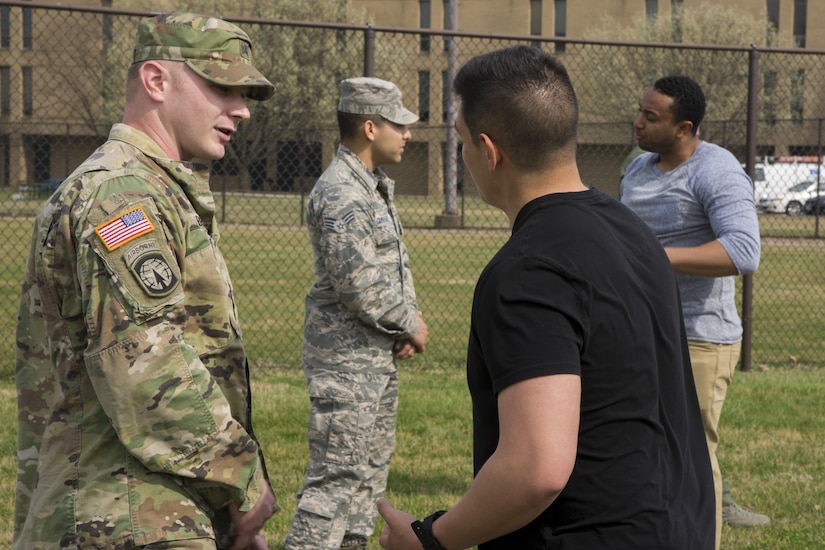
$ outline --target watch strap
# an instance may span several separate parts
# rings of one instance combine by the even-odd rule
[[[447,550],[438,540],[435,536],[432,529],[432,525],[434,521],[447,512],[444,510],[440,510],[428,516],[423,521],[415,520],[411,525],[414,532],[423,546],[424,550]]]

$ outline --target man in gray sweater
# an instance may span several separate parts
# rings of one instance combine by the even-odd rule
[[[760,238],[751,182],[738,161],[729,151],[700,139],[698,132],[705,110],[706,101],[700,86],[687,76],[670,76],[658,80],[642,97],[634,124],[636,141],[647,153],[636,158],[628,167],[620,188],[621,200],[651,226],[664,247],[677,274],[696,387],[713,469],[717,510],[717,549],[720,543],[722,522],[737,525],[755,526],[770,523],[768,517],[740,507],[728,494],[723,501],[723,482],[716,454],[719,439],[718,425],[726,393],[740,355],[742,327],[735,303],[735,276],[752,273],[757,269],[760,256]]]

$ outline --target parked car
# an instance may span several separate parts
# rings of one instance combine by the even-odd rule
[[[784,212],[790,215],[798,215],[802,213],[805,202],[809,199],[817,196],[818,189],[821,194],[825,195],[825,181],[819,182],[815,180],[807,180],[798,183],[788,188],[784,193],[760,197],[757,203],[757,207],[761,210],[767,212]]]
[[[758,206],[760,199],[775,199],[783,196],[789,187],[804,181],[813,181],[819,179],[819,173],[825,174],[825,167],[815,162],[810,162],[804,157],[792,157],[784,160],[781,158],[772,162],[758,163],[755,168],[754,187],[754,196]],[[776,211],[782,212],[784,208]]]
[[[803,213],[810,215],[816,214],[825,215],[825,194],[816,197],[810,198],[804,203],[803,208]]]

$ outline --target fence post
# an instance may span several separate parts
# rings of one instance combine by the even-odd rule
[[[817,189],[814,209],[815,219],[815,224],[814,237],[818,239],[820,236],[820,196],[822,195],[823,187],[823,176],[825,176],[822,172],[823,160],[823,119],[819,118],[818,123],[817,152]]]
[[[367,24],[367,28],[364,32],[364,63],[363,76],[368,77],[373,77],[375,65],[374,57],[375,53],[375,32],[371,24]]]
[[[758,122],[758,64],[759,54],[756,45],[752,45],[749,56],[748,103],[746,146],[746,169],[753,182],[755,178],[756,145]],[[745,371],[751,371],[753,322],[752,311],[753,285],[753,274],[747,274],[743,276],[742,293],[742,313],[743,335],[740,370]]]

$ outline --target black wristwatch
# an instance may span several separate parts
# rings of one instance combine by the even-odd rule
[[[423,546],[424,550],[447,550],[437,539],[434,534],[432,528],[432,523],[447,512],[444,510],[440,510],[426,517],[423,521],[415,520],[411,525],[414,532]]]

